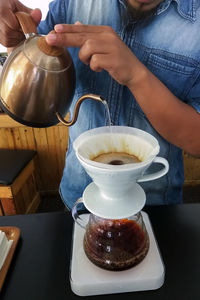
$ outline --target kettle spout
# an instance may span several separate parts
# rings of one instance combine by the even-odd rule
[[[56,115],[59,121],[66,126],[70,126],[74,124],[76,121],[77,120],[80,107],[81,103],[85,100],[87,99],[91,99],[97,101],[99,101],[104,104],[105,100],[102,96],[93,94],[86,94],[81,97],[80,97],[76,103],[74,111],[74,114],[71,121],[67,121],[57,112],[56,111]]]

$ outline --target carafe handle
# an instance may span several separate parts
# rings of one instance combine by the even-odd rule
[[[137,179],[137,182],[144,182],[152,180],[157,179],[163,176],[167,173],[169,169],[169,165],[168,161],[164,158],[160,157],[155,157],[152,163],[158,163],[164,165],[164,167],[160,170],[156,172],[149,174],[143,175],[141,178]]]
[[[83,199],[81,198],[79,198],[75,203],[72,209],[72,216],[74,220],[78,225],[84,229],[86,229],[86,227],[87,223],[82,219],[81,219],[80,215],[81,215],[77,209],[77,207],[81,202],[83,205]]]

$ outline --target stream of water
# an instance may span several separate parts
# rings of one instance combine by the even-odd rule
[[[105,100],[103,100],[102,103],[104,104],[106,112],[106,126],[109,126],[110,128],[110,133],[112,133],[111,126],[113,125],[111,121],[111,117],[110,112],[107,101]]]

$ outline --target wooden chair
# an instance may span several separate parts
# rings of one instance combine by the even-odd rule
[[[30,150],[20,150],[0,149],[0,215],[9,215],[22,214],[33,213],[36,211],[40,201],[39,193],[37,192],[34,173],[34,158],[37,154],[36,151]]]
[[[185,179],[183,191],[183,199],[185,203],[196,202],[200,202],[200,160],[199,158],[195,158],[186,153],[183,153],[184,165]]]

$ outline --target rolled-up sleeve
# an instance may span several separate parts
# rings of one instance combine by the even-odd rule
[[[195,83],[190,90],[188,94],[186,99],[186,103],[190,105],[199,113],[200,113],[200,75],[199,77],[195,82]]]

